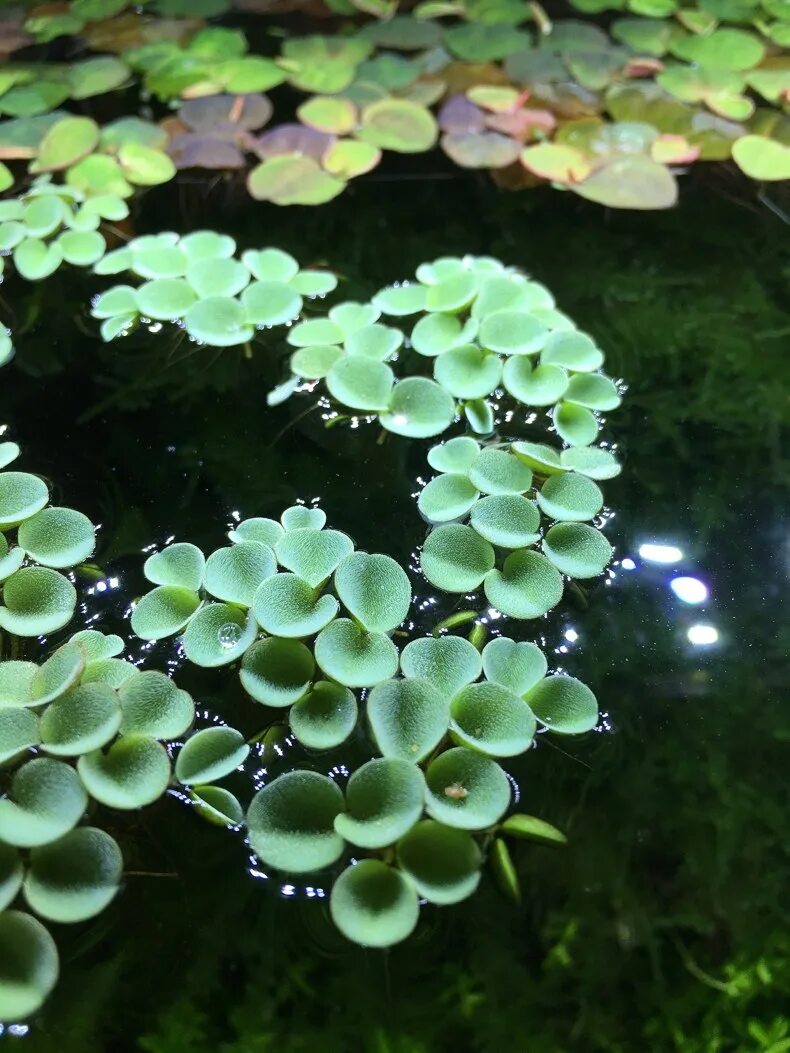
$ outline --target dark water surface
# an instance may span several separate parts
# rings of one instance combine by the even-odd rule
[[[567,849],[515,844],[524,902],[514,906],[487,877],[475,897],[453,908],[426,909],[414,938],[384,954],[351,947],[333,930],[319,896],[250,877],[241,838],[206,825],[169,797],[141,814],[107,816],[106,828],[122,841],[130,874],[115,903],[94,922],[60,931],[62,981],[28,1035],[0,1040],[21,1050],[174,1053],[465,1053],[678,1050],[705,1053],[790,1050],[790,838],[787,582],[790,570],[790,465],[781,445],[790,419],[786,228],[767,206],[692,187],[676,212],[614,214],[551,191],[509,196],[466,178],[361,182],[338,201],[314,210],[257,206],[223,185],[165,188],[146,197],[135,220],[135,231],[212,227],[234,234],[242,247],[273,244],[292,252],[303,266],[327,264],[343,276],[337,299],[362,298],[439,254],[487,253],[530,272],[607,352],[607,372],[629,384],[624,406],[609,418],[606,437],[618,443],[625,471],[605,488],[617,561],[612,578],[566,599],[539,628],[557,665],[591,683],[605,715],[598,733],[561,743],[542,742],[518,767],[522,807],[568,832]],[[172,334],[145,334],[103,347],[86,309],[98,280],[59,275],[39,288],[3,283],[4,317],[17,331],[18,358],[0,374],[0,422],[23,447],[23,467],[51,478],[57,502],[79,508],[102,525],[97,559],[110,585],[85,598],[98,627],[131,635],[124,613],[143,588],[142,549],[172,536],[211,549],[221,544],[231,516],[275,515],[296,499],[319,498],[332,526],[349,532],[361,549],[386,552],[405,564],[426,535],[413,498],[429,444],[379,435],[376,427],[326,429],[307,395],[268,410],[264,395],[283,375],[286,348],[281,338],[257,345],[252,360],[233,349],[173,348]],[[179,677],[202,706],[253,735],[256,707],[236,689],[233,672],[185,667]],[[702,582],[710,595],[700,607],[683,603],[669,586],[680,575]],[[652,563],[639,553],[646,543],[679,549],[669,564]],[[167,662],[173,648],[162,643],[151,662]]]

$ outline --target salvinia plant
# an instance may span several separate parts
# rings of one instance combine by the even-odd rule
[[[128,215],[128,206],[118,194],[109,192],[88,197],[78,188],[54,182],[47,173],[38,176],[27,191],[18,197],[0,201],[0,280],[5,272],[7,260],[22,280],[37,282],[48,278],[64,264],[84,268],[91,267],[104,256],[108,243],[100,228],[103,223],[124,220]],[[13,356],[12,334],[0,325],[0,367]]]
[[[490,257],[444,258],[419,266],[415,281],[406,281],[380,290],[368,304],[344,302],[331,308],[326,318],[305,319],[289,331],[287,342],[296,348],[290,360],[294,389],[299,381],[323,381],[330,396],[345,413],[377,417],[385,430],[416,439],[442,434],[462,415],[474,432],[486,436],[494,430],[494,403],[506,396],[520,406],[551,410],[553,428],[571,446],[587,446],[596,439],[599,429],[596,412],[615,409],[621,401],[617,385],[600,371],[605,357],[590,336],[577,329],[571,319],[557,309],[551,293],[540,283]]]
[[[540,726],[559,734],[582,734],[597,725],[598,705],[590,688],[564,673],[548,677],[546,656],[535,644],[497,636],[481,648],[463,637],[439,633],[413,639],[400,649],[393,633],[409,635],[412,588],[407,573],[389,556],[356,551],[348,535],[325,527],[325,514],[316,507],[293,506],[279,520],[251,518],[232,528],[228,544],[207,556],[188,542],[177,542],[149,557],[144,571],[155,587],[141,598],[132,612],[132,628],[149,641],[179,634],[186,658],[200,666],[236,665],[242,688],[269,716],[256,741],[287,720],[293,740],[317,755],[355,739],[372,755],[343,786],[333,777],[299,766],[269,779],[250,801],[244,820],[248,841],[262,866],[293,875],[333,869],[330,911],[340,931],[365,946],[387,946],[406,938],[416,925],[420,899],[440,905],[458,902],[475,891],[486,852],[511,804],[511,785],[499,761],[526,753]],[[546,836],[544,826],[523,815],[506,828],[528,836]]]
[[[199,815],[244,834],[259,868],[289,876],[315,873],[332,886],[328,906],[338,930],[360,945],[384,948],[407,938],[417,925],[421,903],[441,906],[459,902],[475,892],[486,859],[512,895],[518,895],[507,836],[561,843],[564,835],[534,816],[515,812],[508,764],[534,747],[537,734],[583,735],[598,723],[598,702],[588,686],[550,665],[538,644],[501,633],[510,618],[520,630],[559,603],[567,580],[600,577],[611,558],[599,483],[617,475],[621,467],[606,444],[595,445],[603,412],[617,407],[621,392],[601,371],[603,354],[556,306],[547,289],[495,260],[466,257],[422,265],[415,281],[383,289],[370,303],[342,303],[289,327],[292,375],[277,394],[324,385],[343,416],[365,417],[402,436],[419,439],[455,431],[427,452],[434,477],[422,485],[414,511],[430,525],[417,561],[425,583],[454,602],[462,594],[482,610],[452,614],[422,635],[409,573],[388,555],[357,550],[352,537],[328,526],[320,507],[296,504],[275,518],[250,518],[233,524],[226,544],[207,555],[185,540],[148,555],[143,570],[152,586],[130,610],[131,634],[145,642],[177,638],[179,658],[201,667],[229,667],[249,701],[250,737],[221,723],[196,727],[193,700],[166,676],[122,659],[123,640],[85,629],[29,662],[19,647],[66,627],[75,611],[76,589],[62,572],[88,558],[96,542],[92,524],[76,511],[48,508],[48,489],[35,475],[0,472],[0,627],[13,655],[0,664],[0,964],[0,1010],[0,1020],[34,1013],[56,980],[57,951],[42,922],[85,920],[107,905],[122,883],[122,850],[97,825],[103,809],[137,809],[169,792],[191,801]],[[144,282],[108,290],[93,304],[109,340],[143,319],[174,321],[203,343],[240,344],[260,322],[250,318],[250,289],[292,305],[273,325],[297,320],[305,297],[330,292],[335,279],[305,271],[276,248],[236,256],[235,242],[214,232],[141,238],[101,259],[104,273],[126,270]],[[259,781],[266,743],[284,733],[291,746]],[[249,794],[216,784],[244,766],[256,761]],[[535,409],[547,415],[539,442],[507,434],[507,428],[537,420]],[[338,750],[362,759],[348,775],[329,758]],[[143,291],[168,302],[168,311],[152,312]],[[410,319],[408,333],[380,318]],[[0,453],[8,464],[19,451],[6,443]],[[189,312],[205,308],[200,328]]]
[[[185,738],[195,722],[193,699],[161,671],[144,671],[122,657],[123,639],[90,628],[77,631],[53,650],[46,638],[70,625],[78,596],[66,571],[84,562],[94,550],[95,530],[83,513],[50,505],[47,485],[35,474],[6,470],[0,472],[0,1022],[14,1022],[35,1013],[52,989],[59,975],[59,952],[46,924],[74,924],[93,918],[111,902],[124,881],[122,847],[100,826],[108,812],[136,810],[157,801],[172,785],[188,784],[197,811],[216,822],[232,823],[222,789],[209,785],[238,766],[249,750],[238,731],[218,725]],[[0,443],[0,464],[7,465],[20,453],[14,442]],[[174,747],[184,742],[173,765]],[[212,755],[207,762],[206,738]]]
[[[110,287],[94,300],[90,313],[101,322],[101,333],[105,342],[127,334],[142,321],[177,324],[195,342],[223,348],[250,342],[256,331],[291,324],[302,312],[305,299],[321,297],[335,289],[338,280],[331,272],[301,269],[293,257],[279,249],[245,250],[238,259],[236,243],[230,236],[210,231],[197,231],[182,237],[172,232],[140,236],[104,256],[94,266],[95,275],[129,274],[127,282]]]

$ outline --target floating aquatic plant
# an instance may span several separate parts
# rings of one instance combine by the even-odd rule
[[[414,640],[401,652],[401,675],[376,684],[363,705],[374,750],[381,754],[355,770],[344,791],[333,779],[312,770],[295,770],[276,777],[255,794],[245,819],[251,846],[264,865],[297,874],[335,867],[346,854],[362,849],[374,855],[339,873],[330,898],[331,915],[339,929],[353,941],[372,947],[387,946],[406,938],[416,925],[419,898],[438,905],[455,903],[472,895],[479,882],[489,831],[498,826],[511,804],[511,786],[497,758],[517,756],[530,748],[538,724],[560,734],[584,733],[596,725],[599,713],[593,693],[580,681],[565,675],[547,676],[547,659],[536,645],[498,637],[479,651],[463,637],[441,636]],[[503,833],[562,843],[562,834],[531,816],[513,815],[502,824]]]
[[[32,637],[48,634],[64,627],[70,621],[76,606],[76,591],[70,579],[60,572],[84,562],[91,554],[95,545],[95,530],[87,517],[73,509],[49,506],[49,491],[45,482],[36,475],[7,468],[21,452],[15,443],[0,443],[0,629],[17,636]]]
[[[18,46],[68,35],[100,53],[68,63],[14,63],[0,82],[0,150],[4,159],[29,161],[32,172],[48,166],[88,193],[120,193],[172,179],[177,168],[247,169],[247,186],[252,197],[277,204],[322,204],[341,193],[349,181],[377,167],[385,152],[420,153],[439,147],[457,166],[490,170],[498,185],[514,190],[547,183],[609,207],[647,209],[671,207],[678,197],[677,173],[693,162],[732,160],[754,180],[785,180],[788,170],[787,128],[783,108],[790,83],[788,15],[781,2],[680,5],[671,2],[578,0],[581,14],[617,11],[606,27],[580,18],[551,20],[526,4],[419,4],[411,14],[398,14],[391,3],[359,0],[356,6],[384,18],[361,25],[345,22],[343,34],[285,35],[278,54],[253,54],[243,28],[202,24],[201,18],[226,13],[222,0],[203,0],[202,4],[106,5],[86,11],[78,2],[54,14],[37,12],[18,23]],[[157,123],[132,117],[100,127],[94,117],[60,110],[63,103],[92,99],[133,84],[181,110]],[[269,91],[286,105],[300,92],[284,122],[258,135],[273,113]],[[0,187],[12,185],[13,171],[0,168]],[[351,2],[341,5],[346,16],[356,13]]]
[[[18,197],[0,201],[0,250],[10,256],[16,271],[24,280],[39,281],[51,276],[64,262],[81,267],[93,266],[104,255],[107,247],[105,239],[98,228],[106,220],[118,221],[128,216],[128,207],[118,194],[108,193],[89,198],[80,189],[51,182],[51,175],[45,174],[35,179],[28,191]]]
[[[339,531],[326,528],[322,510],[298,505],[286,510],[279,521],[259,517],[241,522],[229,533],[230,544],[206,557],[196,546],[180,541],[147,558],[144,573],[156,587],[142,597],[133,609],[131,623],[136,634],[151,641],[180,633],[186,657],[197,665],[213,667],[239,662],[240,683],[254,701],[272,709],[289,709],[293,734],[309,748],[326,748],[342,743],[357,726],[358,704],[352,689],[370,687],[396,674],[399,654],[389,635],[408,615],[412,592],[407,575],[391,557],[355,551],[351,538]]]
[[[216,762],[217,745],[200,738],[212,734],[239,735],[231,729],[217,727],[188,737],[173,766],[163,743],[182,738],[195,721],[195,707],[191,697],[160,671],[144,671],[120,656],[125,646],[119,637],[91,629],[79,631],[40,663],[16,659],[0,661],[0,763],[13,772],[6,792],[0,799],[0,941],[8,949],[0,975],[0,1018],[9,1022],[27,1016],[38,1008],[57,977],[57,954],[43,927],[28,915],[7,909],[20,895],[28,909],[47,922],[74,923],[92,918],[106,907],[120,887],[123,863],[120,847],[110,835],[83,822],[91,798],[102,806],[122,810],[138,809],[158,799],[189,765],[206,783],[222,777],[240,763],[249,747],[235,751],[231,767]],[[40,968],[29,965],[47,948],[47,983],[40,982]]]
[[[434,527],[425,542],[420,556],[423,573],[432,585],[447,592],[466,593],[483,587],[488,601],[501,612],[516,618],[537,618],[556,605],[562,594],[562,576],[591,579],[602,572],[611,559],[612,549],[602,532],[589,524],[603,509],[603,495],[594,478],[608,478],[619,472],[619,465],[606,448],[571,447],[561,452],[547,445],[521,442],[483,447],[471,437],[456,437],[429,450],[428,463],[440,472],[422,489],[417,503],[421,513]],[[542,553],[534,549],[540,543]]]
[[[331,308],[326,319],[311,319],[293,327],[287,341],[297,349],[290,358],[293,376],[306,381],[323,380],[333,400],[354,413],[377,415],[384,429],[409,437],[430,437],[445,431],[461,412],[474,431],[484,434],[493,431],[492,397],[505,393],[522,406],[551,408],[554,428],[571,446],[588,446],[598,434],[596,412],[616,409],[621,399],[615,383],[599,371],[604,357],[592,339],[559,310],[547,288],[490,257],[470,257],[441,259],[419,266],[415,281],[390,286],[378,292],[369,304],[343,303]],[[430,490],[424,501],[446,503],[446,518],[456,518],[473,499],[472,483],[445,479]],[[417,368],[431,367],[432,376],[397,377],[405,344],[420,357],[410,357]],[[516,466],[516,462],[490,452],[483,460]],[[382,320],[387,317],[409,327],[407,332]],[[530,482],[520,490],[485,490],[489,493],[523,492]]]
[[[325,271],[301,270],[292,256],[276,248],[244,251],[237,260],[235,240],[212,231],[198,231],[182,236],[172,232],[137,237],[99,260],[93,270],[100,275],[130,273],[139,283],[114,285],[95,299],[90,313],[101,322],[101,333],[106,342],[126,334],[142,320],[177,323],[194,341],[222,348],[249,342],[258,330],[289,324],[300,316],[305,298],[324,295],[336,286],[336,277]]]
[[[44,921],[75,922],[92,917],[116,895],[123,865],[116,841],[83,821],[90,801],[123,811],[150,805],[172,788],[212,824],[242,829],[261,865],[293,874],[332,870],[331,915],[340,932],[364,946],[385,947],[408,937],[417,923],[421,900],[443,907],[473,894],[487,858],[510,895],[519,895],[506,837],[562,843],[563,835],[532,815],[509,815],[513,791],[504,764],[532,749],[538,729],[561,735],[585,734],[598,723],[598,703],[588,686],[563,672],[549,673],[546,657],[535,644],[497,636],[484,645],[477,625],[468,638],[436,632],[405,643],[413,591],[406,571],[389,556],[357,551],[351,537],[327,526],[322,509],[295,504],[275,519],[256,517],[234,524],[226,545],[207,555],[189,542],[176,542],[148,556],[143,571],[153,587],[132,606],[130,629],[146,642],[177,636],[186,659],[203,668],[232,665],[264,728],[250,739],[222,723],[196,728],[194,701],[163,673],[142,670],[122,657],[122,640],[84,629],[38,663],[16,658],[0,663],[0,761],[13,772],[0,814],[0,947],[9,946],[16,974],[0,981],[0,1013],[20,1018],[38,1009],[57,977],[57,953],[40,921],[14,907],[19,895]],[[427,460],[437,474],[419,494],[418,509],[432,527],[419,555],[422,572],[435,588],[451,595],[483,589],[490,605],[515,620],[540,617],[560,600],[565,576],[589,579],[603,572],[612,548],[594,522],[604,506],[600,482],[618,475],[620,465],[606,446],[593,446],[601,414],[618,407],[620,391],[601,371],[603,353],[557,309],[547,289],[491,258],[440,259],[418,268],[416,281],[381,289],[370,303],[342,303],[289,328],[295,382],[324,380],[331,398],[354,413],[377,416],[384,428],[409,438],[437,435],[462,418],[477,436],[493,433],[501,400],[549,410],[552,429],[565,445],[460,435],[432,447]],[[331,291],[334,276],[300,270],[291,256],[272,248],[237,255],[234,239],[213,231],[144,236],[102,257],[94,267],[99,274],[131,273],[143,282],[109,288],[92,306],[108,340],[142,319],[178,322],[195,339],[221,346],[248,340],[257,325],[289,324],[300,315],[303,297]],[[49,490],[38,477],[8,470],[19,450],[0,444],[0,629],[24,637],[63,629],[75,611],[76,591],[62,571],[88,558],[95,543],[93,526],[79,512],[48,507]],[[286,721],[300,749],[319,756],[353,739],[371,758],[356,767],[347,784],[307,763],[269,776],[247,805],[217,782],[233,774]],[[408,362],[433,374],[396,376],[396,369]],[[312,120],[331,118],[313,107]]]

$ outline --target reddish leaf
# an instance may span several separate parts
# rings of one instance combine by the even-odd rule
[[[439,111],[438,118],[439,127],[445,133],[483,132],[485,128],[485,113],[464,95],[454,95],[446,100]]]
[[[272,105],[267,96],[257,93],[244,95],[226,95],[207,96],[188,100],[183,103],[179,112],[180,119],[194,131],[209,132],[217,125],[223,123],[231,123],[245,130],[256,130],[264,126],[270,119],[273,111]]]
[[[487,118],[486,124],[490,129],[501,132],[524,143],[537,132],[547,134],[552,133],[556,127],[557,121],[553,113],[548,110],[522,108],[512,113],[492,114]]]
[[[302,155],[320,161],[325,152],[336,140],[335,136],[298,124],[283,124],[260,136],[255,141],[255,148],[260,157],[264,159],[284,155]]]

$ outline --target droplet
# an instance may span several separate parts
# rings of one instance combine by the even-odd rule
[[[221,626],[218,631],[218,639],[221,646],[225,648],[230,649],[238,643],[241,637],[242,631],[241,627],[235,623],[230,622]]]

